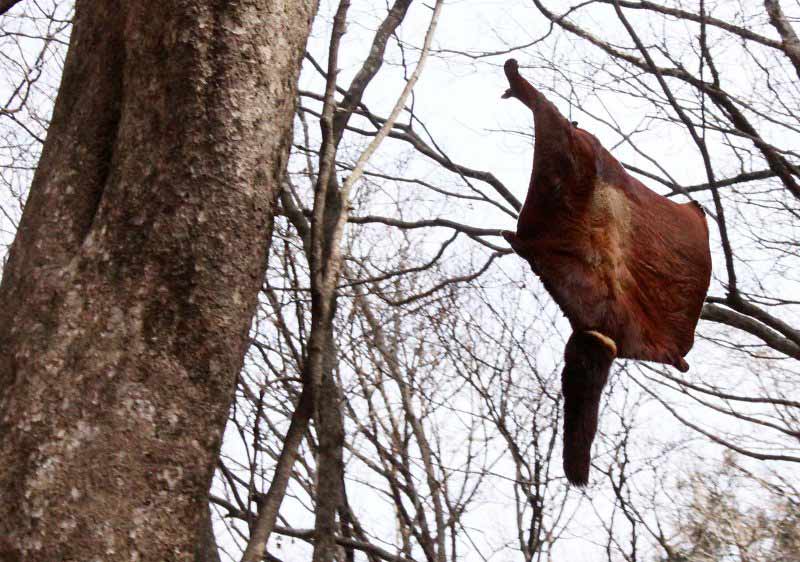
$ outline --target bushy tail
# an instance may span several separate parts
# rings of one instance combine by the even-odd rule
[[[602,391],[607,381],[611,365],[617,353],[616,345],[612,339],[598,332],[593,331],[573,332],[567,343],[565,350],[565,365],[562,374],[562,391],[564,398],[564,423],[563,464],[565,473],[569,482],[574,485],[583,486],[588,483],[591,455],[591,447],[598,425],[599,405]]]

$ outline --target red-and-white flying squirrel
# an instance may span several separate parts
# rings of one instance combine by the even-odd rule
[[[528,192],[518,220],[516,234],[505,230],[503,235],[516,253],[526,260],[570,322],[573,332],[566,345],[562,384],[564,400],[564,472],[571,483],[584,486],[588,481],[591,445],[597,429],[600,397],[613,361],[616,357],[667,363],[684,372],[689,369],[684,357],[693,346],[694,332],[710,282],[711,262],[705,213],[697,203],[678,204],[654,192],[631,176],[594,136],[567,120],[545,96],[519,75],[517,60],[509,59],[504,68],[510,87],[502,96],[516,98],[532,110],[535,126],[533,168]]]

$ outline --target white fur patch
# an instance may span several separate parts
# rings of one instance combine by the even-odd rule
[[[590,207],[591,218],[595,222],[607,225],[614,224],[617,231],[621,234],[629,232],[631,225],[631,212],[630,205],[624,193],[616,187],[610,184],[602,182],[598,182],[593,191]]]

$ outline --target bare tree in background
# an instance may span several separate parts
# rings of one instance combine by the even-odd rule
[[[550,90],[554,97],[584,113],[581,126],[601,129],[620,140],[617,148],[643,162],[627,167],[672,197],[697,199],[706,206],[715,225],[714,239],[720,251],[715,289],[705,309],[699,349],[709,353],[688,378],[645,365],[628,365],[620,375],[629,379],[618,387],[650,413],[654,409],[689,427],[697,436],[758,461],[795,462],[797,404],[791,396],[797,356],[796,303],[783,286],[796,287],[790,268],[797,239],[791,226],[796,219],[795,154],[789,149],[796,127],[793,123],[796,80],[787,43],[768,38],[774,29],[774,6],[715,15],[698,2],[695,11],[634,2],[590,2],[555,14],[540,2],[536,7],[553,25],[528,47],[510,48],[501,53],[461,53],[472,59],[529,53],[532,71],[561,77],[562,87]],[[608,558],[624,552],[635,560],[649,544],[657,545],[671,532],[649,520],[657,506],[648,492],[635,484],[659,468],[657,458],[640,458],[629,429],[653,422],[652,416],[640,420],[620,415],[624,431],[607,433],[605,446],[611,455],[599,461],[614,494],[620,521],[625,520],[632,536],[626,547],[616,534]],[[508,188],[489,172],[472,169],[450,159],[409,107],[409,123],[397,123],[389,136],[455,174],[467,193],[377,169],[370,172],[376,185],[403,181],[425,194],[437,193],[449,201],[476,200],[513,215],[519,204]],[[433,228],[452,229],[456,235],[465,234],[490,251],[487,267],[505,253],[488,239],[497,231],[469,225],[447,217],[420,216],[403,206],[397,216],[353,214],[349,221],[362,225],[389,225],[407,232]],[[694,161],[707,178],[701,183],[683,183],[678,178],[685,165],[645,151],[643,138],[665,132],[686,137],[698,155]],[[417,315],[449,285],[448,280],[473,288],[486,281],[486,269],[478,267],[471,274],[449,275],[425,289],[398,290],[382,299],[394,305],[413,309]],[[719,74],[730,66],[717,63],[714,50],[739,46],[761,75],[750,81],[724,81]],[[614,119],[619,108],[603,108],[603,94],[629,98],[644,108],[642,122],[632,128]],[[570,66],[558,66],[562,61],[551,61],[550,39],[567,37],[579,46],[586,41],[585,58]],[[593,28],[588,32],[570,19],[590,18],[595,9],[618,22],[606,42]],[[764,57],[759,49],[776,50],[787,58],[769,67],[759,66]],[[668,22],[691,23],[691,30],[663,31]],[[382,118],[362,106],[360,114],[376,124]],[[659,473],[666,490],[677,484],[672,475]],[[348,132],[370,136],[370,126],[352,126]],[[740,375],[726,380],[728,369],[744,365]],[[629,46],[617,46],[620,30],[629,36]],[[754,265],[758,262],[774,263],[768,275]],[[643,10],[648,12],[647,26],[640,25]],[[725,418],[737,420],[735,427],[724,423]],[[319,116],[304,106],[304,115]],[[378,275],[392,275],[388,266]],[[752,31],[757,21],[763,34]],[[745,385],[736,384],[749,372]],[[397,274],[409,267],[397,264]]]
[[[383,287],[352,277],[357,266],[351,262],[341,289],[345,315],[337,325],[339,357],[335,376],[341,387],[345,421],[345,478],[336,536],[342,560],[360,553],[370,560],[454,560],[480,552],[489,557],[492,553],[522,548],[526,560],[544,560],[573,515],[563,501],[568,489],[558,470],[556,369],[541,374],[527,353],[524,321],[513,322],[513,307],[492,313],[489,294],[473,302],[454,284],[409,310],[384,302],[389,296],[414,295],[413,286],[423,286],[443,273],[435,269],[404,273]],[[223,458],[223,492],[211,498],[230,522],[230,531],[242,541],[247,539],[246,523],[254,517],[249,491],[270,483],[269,467],[281,454],[286,424],[300,387],[295,363],[284,359],[301,356],[303,328],[291,330],[299,315],[308,315],[307,304],[293,279],[276,278],[251,357],[253,374],[241,385],[244,409],[232,417],[242,446],[248,450],[249,467],[234,458]],[[316,474],[317,429],[311,429],[297,459],[286,501],[291,505],[273,533],[313,543],[315,533],[300,522],[313,521],[318,482]],[[477,513],[495,486],[511,499],[516,514],[506,519],[518,527],[515,541],[493,537],[468,517],[473,508]],[[275,269],[300,270],[288,243],[275,245]],[[287,538],[271,541],[270,556],[280,557]],[[279,220],[275,237],[294,234],[283,229]],[[274,333],[267,325],[273,317],[280,329]],[[414,244],[406,243],[403,254],[413,254]],[[455,335],[465,339],[453,345]]]
[[[792,485],[786,489],[787,494],[765,505],[758,502],[752,503],[742,498],[742,490],[758,484],[737,466],[735,456],[727,455],[717,470],[707,473],[691,473],[680,485],[686,489],[687,505],[677,511],[675,525],[677,533],[671,540],[672,546],[667,555],[661,559],[669,562],[678,561],[716,562],[732,558],[745,561],[774,560],[793,562],[800,559],[799,547],[797,489]]]

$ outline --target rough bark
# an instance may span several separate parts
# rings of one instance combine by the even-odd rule
[[[144,1],[125,3],[79,0],[68,57],[46,144],[0,286],[0,518],[0,560],[193,560],[214,465],[264,270],[271,225],[271,209],[289,150],[298,71],[316,2],[312,0]]]

